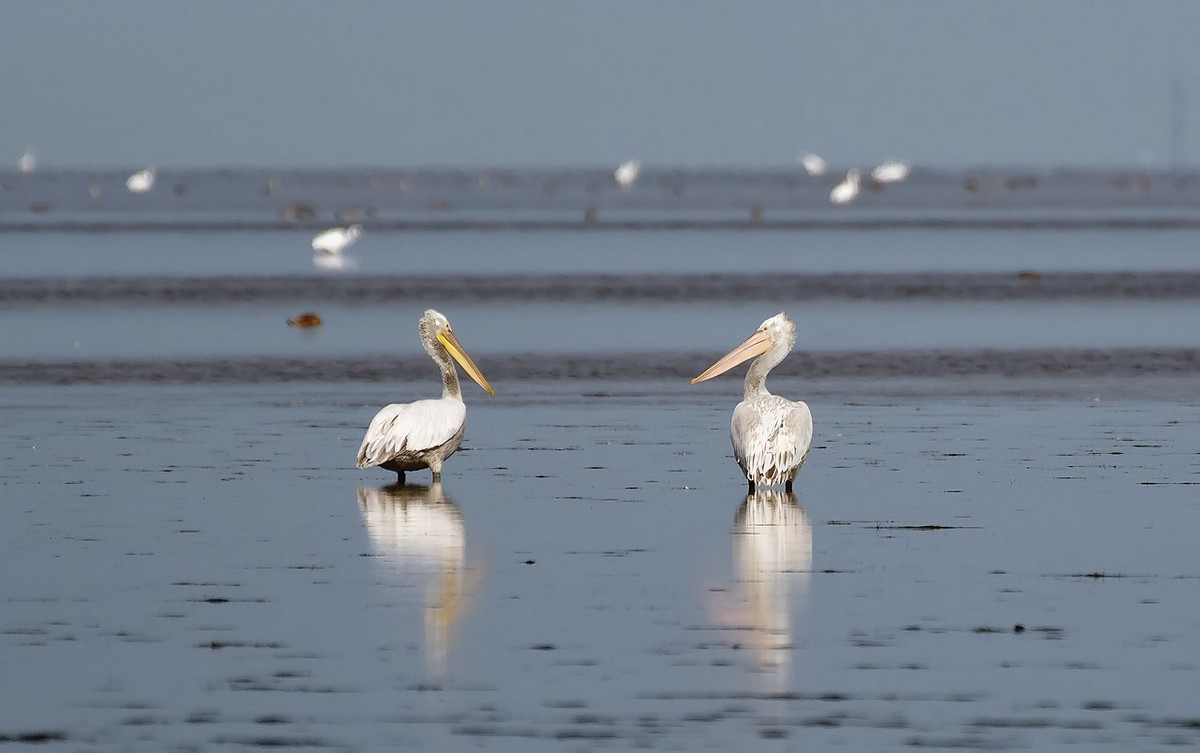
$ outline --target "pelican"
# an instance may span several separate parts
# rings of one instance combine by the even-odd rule
[[[442,463],[457,450],[465,430],[466,408],[462,398],[458,376],[451,358],[459,364],[476,383],[492,396],[494,391],[481,372],[456,339],[446,316],[430,308],[424,312],[419,322],[418,330],[424,349],[441,369],[443,390],[441,399],[427,399],[405,404],[391,404],[380,410],[371,421],[357,454],[357,468],[379,466],[398,475],[397,483],[404,483],[406,471],[430,468],[434,483],[440,482]]]
[[[832,189],[829,196],[831,202],[835,204],[846,204],[850,202],[856,197],[859,192],[861,175],[859,169],[850,169],[845,178]]]
[[[824,174],[827,168],[826,161],[821,157],[814,153],[809,153],[804,155],[801,159],[802,164],[808,175],[813,176],[819,176]]]
[[[130,192],[137,193],[144,193],[149,191],[154,187],[156,179],[156,170],[152,168],[147,168],[131,174],[127,179],[126,184],[127,188]]]
[[[27,150],[18,160],[17,164],[17,168],[20,173],[27,174],[34,172],[36,170],[37,162],[36,154],[31,150]]]
[[[795,324],[786,313],[781,312],[763,322],[749,338],[691,381],[695,384],[716,377],[748,359],[757,357],[746,373],[743,399],[734,409],[731,422],[731,437],[736,460],[747,479],[751,494],[759,486],[773,486],[783,482],[787,491],[792,491],[793,480],[804,464],[811,445],[813,430],[811,413],[807,404],[801,401],[791,401],[772,394],[766,389],[765,380],[771,369],[780,363],[793,348],[796,336]]]
[[[873,179],[881,183],[887,183],[900,182],[906,179],[910,171],[910,167],[907,163],[893,160],[888,160],[874,168],[871,175]]]
[[[614,172],[614,179],[622,189],[626,189],[632,186],[636,181],[640,173],[641,167],[640,162],[635,159],[631,159],[624,162],[619,165]]]
[[[346,227],[333,227],[314,236],[311,242],[312,249],[317,252],[322,252],[330,254],[339,254],[346,248],[354,244],[362,233],[362,226],[358,224],[353,224]]]

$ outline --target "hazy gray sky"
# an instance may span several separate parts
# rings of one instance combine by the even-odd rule
[[[1039,2],[755,1],[716,2],[631,0],[472,2],[391,2],[284,0],[53,2],[21,0],[0,8],[0,163],[11,165],[28,146],[36,149],[42,166],[221,166],[592,165],[638,157],[647,163],[677,165],[794,165],[798,152],[815,150],[835,164],[868,163],[892,156],[941,165],[1166,164],[1169,148],[1169,81],[1179,74],[1187,94],[1187,123],[1200,126],[1200,3],[1192,0]],[[1200,157],[1200,136],[1189,126],[1187,158]]]

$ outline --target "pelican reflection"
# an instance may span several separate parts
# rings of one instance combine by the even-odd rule
[[[741,624],[749,630],[751,654],[759,669],[770,674],[782,682],[787,677],[790,657],[795,643],[793,619],[802,608],[807,595],[812,565],[812,528],[807,515],[793,493],[779,490],[760,489],[747,495],[736,515],[733,528],[733,562],[741,604]]]
[[[436,675],[444,673],[453,630],[463,613],[470,594],[465,561],[465,527],[460,509],[443,490],[440,483],[428,487],[417,485],[393,485],[375,489],[360,487],[357,491],[359,505],[373,551],[381,556],[391,574],[406,582],[417,582],[425,585],[426,591],[423,606],[424,649],[429,670]]]

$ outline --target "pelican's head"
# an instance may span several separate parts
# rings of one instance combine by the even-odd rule
[[[795,324],[785,312],[780,313],[764,321],[748,339],[720,359],[697,377],[691,380],[692,385],[715,377],[745,361],[773,351],[779,354],[779,360],[794,347],[796,332]]]
[[[450,363],[448,356],[458,363],[477,384],[491,395],[495,394],[489,383],[456,338],[446,317],[436,310],[428,309],[423,314],[420,320],[418,329],[423,346],[429,355],[440,363]]]
[[[847,172],[846,179],[851,183],[856,185],[859,184],[861,176],[861,171],[856,168],[852,168]]]
[[[351,241],[356,240],[362,235],[363,230],[362,225],[355,223],[346,228],[346,235]]]

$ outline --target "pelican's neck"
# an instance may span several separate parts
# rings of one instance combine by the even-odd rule
[[[419,332],[423,346],[427,353],[438,366],[441,372],[443,386],[442,397],[461,401],[461,389],[455,366],[447,350],[437,339],[430,325],[423,319],[419,329]]]
[[[459,380],[455,367],[443,349],[435,359],[438,363],[442,376],[443,389],[442,393],[442,397],[461,401],[461,389]]]
[[[785,358],[791,347],[789,343],[780,341],[774,344],[772,348],[752,362],[746,374],[744,385],[744,399],[748,400],[752,398],[771,394],[766,387],[766,380],[768,373]]]
[[[766,387],[766,377],[772,366],[766,364],[766,356],[756,358],[749,368],[746,375],[744,385],[744,401],[752,398],[770,394]]]

